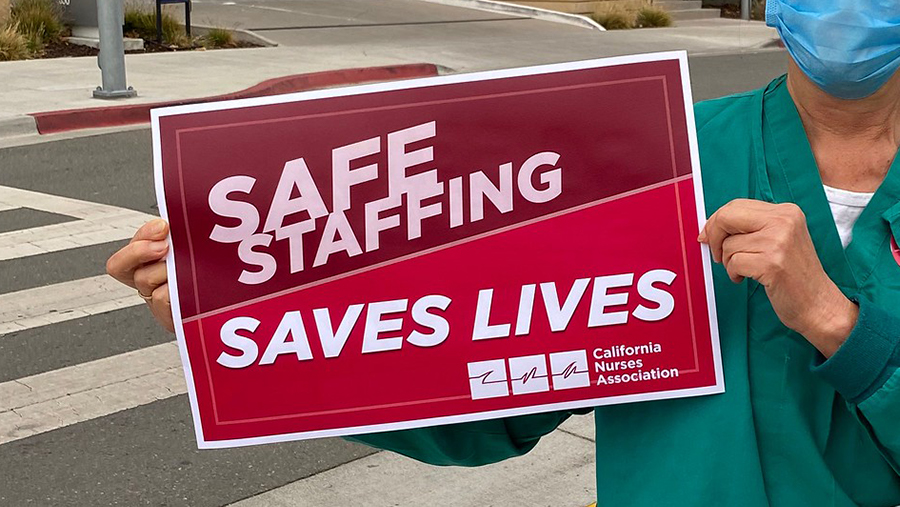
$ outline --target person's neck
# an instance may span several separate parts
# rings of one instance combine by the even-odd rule
[[[871,96],[857,100],[845,100],[828,95],[810,80],[795,64],[790,62],[787,83],[789,92],[798,110],[815,156],[823,182],[827,185],[848,190],[863,192],[872,192],[878,188],[886,175],[900,147],[900,73],[896,74],[888,83]]]

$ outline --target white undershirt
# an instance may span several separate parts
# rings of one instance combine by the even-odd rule
[[[852,230],[854,225],[865,208],[871,200],[874,193],[854,192],[831,187],[823,185],[825,192],[843,247],[846,248],[850,243],[852,239]]]

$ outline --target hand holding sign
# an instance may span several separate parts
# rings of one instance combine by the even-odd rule
[[[766,293],[781,322],[802,335],[826,357],[833,355],[849,335],[855,325],[859,310],[841,291],[824,271],[808,231],[804,214],[798,206],[792,203],[776,204],[756,200],[738,199],[725,205],[712,215],[698,238],[702,242],[709,244],[714,260],[723,264],[732,280],[737,283],[747,277],[755,280],[765,287]]]
[[[119,281],[135,289],[146,300],[155,319],[169,332],[175,332],[167,280],[167,271],[164,259],[169,247],[166,239],[169,229],[166,221],[157,219],[146,223],[136,232],[129,244],[112,255],[107,262],[107,272]]]

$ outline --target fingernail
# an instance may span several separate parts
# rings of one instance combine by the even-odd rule
[[[163,231],[165,227],[165,221],[164,221],[160,219],[157,219],[153,221],[151,228],[151,232],[154,233],[159,233]]]
[[[161,253],[166,250],[167,246],[168,246],[166,241],[153,241],[150,245],[150,249],[155,253]]]

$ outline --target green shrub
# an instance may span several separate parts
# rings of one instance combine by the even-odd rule
[[[155,41],[157,36],[156,27],[156,14],[150,8],[134,5],[125,5],[125,16],[124,31],[127,36],[142,38],[148,40]],[[190,46],[191,42],[186,36],[184,26],[180,24],[174,16],[167,14],[164,9],[162,16],[162,29],[163,43],[180,47]]]
[[[235,41],[232,32],[224,28],[215,27],[208,30],[208,32],[203,36],[202,41],[204,46],[210,48],[222,48],[235,47]]]
[[[650,6],[645,6],[638,11],[635,23],[636,27],[641,28],[668,27],[672,25],[672,16],[662,8]]]
[[[606,29],[610,30],[629,29],[634,27],[634,22],[631,15],[623,11],[612,9],[607,11],[595,13],[593,16],[594,20]]]
[[[26,39],[28,48],[33,53],[40,52],[46,43],[59,41],[64,33],[66,28],[62,20],[62,13],[58,3],[53,0],[17,0],[11,5],[10,20],[18,27],[17,32]]]
[[[45,46],[45,42],[39,30],[33,33],[27,34],[21,34],[26,40],[26,45],[29,55],[32,56],[39,55],[43,50]]]
[[[0,27],[0,61],[20,60],[28,57],[29,55],[26,38],[18,32],[15,24],[10,24],[5,27]]]

